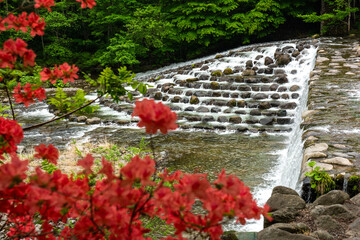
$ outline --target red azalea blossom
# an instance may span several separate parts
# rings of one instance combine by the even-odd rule
[[[156,134],[159,129],[161,133],[166,134],[170,130],[175,130],[178,126],[176,123],[177,118],[176,113],[171,111],[169,107],[162,104],[161,102],[157,103],[153,100],[145,99],[141,101],[137,101],[135,105],[136,105],[134,110],[132,116],[139,116],[140,120],[138,124],[139,127],[146,127],[146,133],[151,134]]]
[[[65,63],[59,66],[59,67],[62,72],[63,83],[66,84],[68,81],[73,82],[74,82],[74,79],[78,79],[78,75],[75,73],[77,73],[79,69],[74,65],[72,67],[67,63]]]
[[[87,7],[91,9],[96,5],[96,2],[93,0],[76,0],[77,2],[81,2],[81,8],[85,8]]]
[[[93,173],[91,169],[92,166],[94,162],[94,159],[91,154],[87,154],[86,157],[81,160],[79,160],[77,165],[83,167],[84,169],[84,173],[87,175],[91,174],[92,173]]]
[[[133,157],[129,163],[121,169],[121,173],[126,177],[126,179],[132,182],[140,181],[145,184],[149,183],[150,179],[150,177],[154,174],[155,170],[155,161],[148,156],[147,157],[146,155],[144,159],[142,159],[137,155]]]
[[[50,80],[50,82],[53,84],[57,82],[55,81],[63,76],[63,72],[55,65],[54,69],[53,70],[47,69],[49,68],[44,68],[40,73],[41,78],[40,79],[41,81],[45,81]]]
[[[15,152],[17,148],[16,144],[18,144],[22,141],[23,137],[23,131],[21,127],[16,121],[12,120],[5,119],[1,117],[0,118],[0,159],[3,159],[2,154],[5,153],[11,153]]]
[[[38,153],[34,155],[35,158],[46,159],[51,163],[56,164],[59,157],[59,153],[57,149],[51,143],[47,148],[45,144],[41,144],[41,145],[35,147],[35,151]]]
[[[35,0],[35,8],[47,8],[49,12],[50,11],[51,13],[51,11],[50,7],[55,6],[55,4],[54,0]]]
[[[24,87],[23,88],[23,92],[20,83],[17,84],[19,85],[15,87],[13,91],[14,94],[13,95],[17,103],[24,103],[25,107],[28,107],[30,104],[35,102],[35,98],[38,98],[39,101],[41,101],[46,98],[45,91],[43,88],[39,88],[35,90],[32,90],[32,87],[36,85],[31,85],[30,83],[26,83]]]
[[[29,21],[29,26],[31,30],[31,36],[33,37],[37,35],[42,36],[40,35],[44,35],[45,23],[44,19],[40,18],[40,16],[39,16],[33,12],[31,13],[30,13],[28,17]]]

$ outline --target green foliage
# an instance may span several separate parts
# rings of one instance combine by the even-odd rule
[[[322,22],[326,22],[323,29],[322,30],[322,34],[327,33],[331,27],[338,25],[347,25],[347,19],[349,16],[349,14],[354,13],[358,11],[358,8],[350,7],[348,6],[348,2],[343,0],[324,0],[326,5],[331,9],[331,11],[323,14],[319,15],[315,12],[310,13],[312,14],[307,14],[303,15],[299,14],[298,17],[302,18],[305,22],[309,23]]]
[[[2,105],[1,101],[0,103],[0,117],[7,118],[11,117],[13,115],[8,114],[10,113],[10,109],[11,109],[9,105]]]
[[[133,78],[136,76],[130,71],[128,71],[126,67],[120,67],[118,70],[118,74],[117,76],[109,66],[101,72],[97,80],[93,80],[87,76],[85,76],[86,80],[92,85],[98,87],[98,95],[106,95],[106,94],[110,95],[115,102],[119,102],[121,96],[127,95],[131,101],[133,97],[129,91],[124,88],[127,86],[131,86],[135,90],[139,91],[141,94],[145,94],[149,85],[141,82],[135,81]]]
[[[53,98],[49,98],[48,101],[50,104],[54,105],[57,110],[61,113],[66,113],[76,109],[86,104],[88,101],[85,97],[86,93],[81,89],[77,90],[76,94],[72,97],[68,97],[67,93],[64,92],[63,89],[58,87],[55,95]],[[92,113],[99,109],[99,106],[97,106],[89,105],[79,110],[80,112],[85,113]]]
[[[317,194],[319,196],[324,194],[334,189],[335,187],[335,183],[333,179],[324,170],[320,170],[320,167],[314,167],[316,163],[315,161],[311,161],[307,164],[313,169],[309,172],[306,172],[305,175],[311,178],[311,188],[313,188]]]
[[[41,163],[41,168],[48,173],[51,174],[56,170],[59,168],[55,167],[57,166],[51,163],[49,163],[47,159],[43,159]]]
[[[139,147],[128,147],[126,150],[130,152],[126,154],[124,158],[128,161],[130,161],[130,159],[136,155],[139,155],[141,158],[148,154],[150,150],[148,146],[150,142],[146,142],[144,137],[140,140]]]

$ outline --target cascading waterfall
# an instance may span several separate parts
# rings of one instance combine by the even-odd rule
[[[260,205],[264,204],[269,197],[274,186],[281,185],[296,189],[301,167],[302,153],[301,131],[300,127],[301,113],[305,110],[308,91],[307,81],[315,63],[316,49],[310,42],[293,40],[294,41],[259,44],[242,47],[208,57],[170,66],[154,71],[138,74],[137,78],[152,85],[146,96],[163,102],[178,114],[180,129],[169,135],[155,137],[160,151],[168,151],[169,168],[181,168],[186,171],[196,171],[207,172],[212,177],[224,167],[228,173],[235,174],[251,187],[254,195]],[[57,145],[66,145],[72,138],[90,140],[98,139],[104,136],[116,142],[120,139],[140,138],[144,132],[136,130],[136,124],[131,117],[133,103],[124,97],[118,105],[105,98],[97,103],[102,109],[95,115],[103,119],[102,124],[88,125],[82,123],[67,121],[66,126],[51,129],[51,134],[46,130],[34,130],[28,133],[29,140],[25,144],[30,145],[37,141],[32,139],[48,137],[48,142]],[[227,230],[258,231],[262,229],[262,221],[249,223],[244,229],[234,224],[225,226]],[[284,64],[277,64],[279,55],[289,55],[289,61]],[[22,114],[19,118],[25,122],[30,115]],[[65,135],[61,141],[56,141],[56,135]],[[51,114],[46,112],[47,118],[52,118]],[[142,99],[135,92],[135,98]],[[267,56],[270,63],[265,64]],[[88,95],[89,100],[95,95]]]

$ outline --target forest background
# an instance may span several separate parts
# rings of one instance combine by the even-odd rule
[[[77,65],[83,72],[98,73],[106,66],[114,67],[125,66],[136,72],[156,68],[171,63],[183,61],[217,52],[248,43],[271,40],[278,40],[308,36],[319,31],[321,22],[322,33],[328,33],[334,35],[347,33],[350,29],[350,24],[354,28],[360,28],[356,23],[357,8],[360,4],[358,0],[205,0],[154,0],[98,0],[96,6],[92,9],[79,9],[74,1],[62,0],[50,12],[45,9],[36,9],[37,13],[44,17],[46,22],[45,35],[32,38],[30,34],[19,31],[6,31],[0,35],[0,42],[10,38],[23,38],[37,54],[37,64],[44,66],[51,66],[59,62],[66,62]],[[10,12],[19,11],[20,0],[13,1],[7,0],[4,8],[0,10],[0,15],[5,16]],[[323,28],[331,25],[331,29]]]

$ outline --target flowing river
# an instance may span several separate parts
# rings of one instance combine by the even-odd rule
[[[282,185],[297,189],[302,153],[301,132],[300,128],[301,112],[305,110],[308,91],[307,81],[315,63],[316,47],[311,40],[295,40],[291,41],[267,43],[247,46],[188,62],[169,66],[155,71],[138,74],[138,79],[147,82],[154,87],[150,88],[147,96],[162,101],[177,112],[180,128],[167,135],[157,135],[153,137],[157,153],[166,152],[167,167],[171,169],[179,169],[189,172],[206,172],[212,178],[224,168],[227,173],[235,174],[250,187],[259,204],[263,205],[269,197],[274,186]],[[145,135],[145,131],[136,127],[136,123],[131,121],[131,104],[125,100],[116,106],[106,101],[97,102],[101,109],[93,115],[102,119],[102,123],[89,125],[66,120],[53,123],[25,133],[24,146],[31,146],[40,141],[63,149],[73,140],[80,142],[100,140],[104,138],[124,146],[136,146]],[[53,114],[49,112],[46,103],[36,103],[31,108],[18,110],[18,120],[26,126],[53,118]],[[243,227],[236,224],[228,224],[226,230],[257,231],[262,230],[262,221],[255,221]],[[276,59],[280,54],[291,61],[283,64]],[[88,98],[95,98],[95,94],[89,94]],[[231,68],[231,73],[225,70]]]

